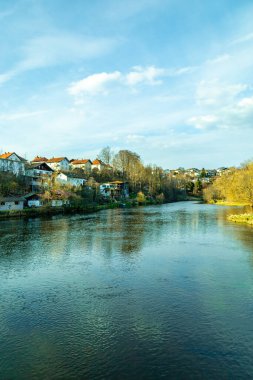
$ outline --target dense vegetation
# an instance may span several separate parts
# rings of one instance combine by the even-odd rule
[[[25,182],[25,177],[21,176],[15,176],[14,174],[6,172],[0,172],[0,196],[6,196],[14,194],[17,195],[21,195],[25,193],[27,189],[26,180]]]
[[[99,153],[99,158],[108,165],[112,165],[113,170],[107,169],[93,174],[94,178],[99,182],[103,182],[103,180],[119,180],[128,181],[130,193],[134,196],[139,193],[143,194],[147,197],[152,197],[159,201],[173,201],[186,196],[186,181],[181,178],[176,178],[172,175],[165,174],[163,169],[155,165],[144,165],[141,160],[140,156],[136,153],[128,150],[120,150],[117,154],[113,154],[112,150],[108,146]],[[139,194],[139,198],[143,195]]]
[[[204,190],[204,199],[208,202],[213,202],[222,201],[230,203],[234,203],[247,204],[253,207],[253,162],[249,162],[238,168],[231,168],[222,175],[214,180],[213,184]]]
[[[43,178],[43,187],[37,191],[41,194],[45,201],[49,201],[53,199],[58,199],[69,200],[74,204],[103,203],[105,200],[98,189],[101,183],[119,180],[128,182],[129,188],[130,198],[135,199],[138,203],[155,202],[161,203],[165,201],[173,201],[185,199],[187,194],[187,181],[179,175],[167,174],[162,168],[155,165],[144,165],[140,157],[137,153],[127,150],[121,150],[115,154],[112,152],[111,148],[107,147],[100,152],[98,158],[105,164],[102,170],[93,169],[90,174],[81,169],[72,170],[75,174],[86,179],[85,185],[81,187],[75,187],[58,183],[56,180],[57,172],[50,177]],[[15,195],[21,195],[33,190],[29,186],[29,177],[17,177],[10,173],[2,172],[0,175],[0,196]]]

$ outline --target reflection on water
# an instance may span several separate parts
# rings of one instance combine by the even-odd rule
[[[87,216],[56,217],[49,219],[14,220],[0,222],[0,295],[1,299],[0,318],[0,378],[7,379],[72,379],[117,379],[204,378],[208,379],[249,378],[253,376],[253,302],[253,230],[246,226],[236,225],[226,221],[227,214],[243,211],[237,208],[220,207],[189,203],[174,204],[131,209],[109,210]]]

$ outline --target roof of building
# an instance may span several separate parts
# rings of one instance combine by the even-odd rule
[[[25,201],[25,198],[20,196],[13,196],[1,197],[0,195],[0,202],[10,202],[21,201]]]
[[[34,161],[32,162],[28,165],[27,164],[27,169],[35,169],[39,167],[39,166],[43,164],[45,165],[47,169],[45,169],[52,172],[54,171],[47,163],[43,161],[35,162]]]
[[[32,161],[33,162],[45,162],[49,160],[45,157],[36,156]]]
[[[27,201],[29,198],[35,197],[39,198],[43,195],[33,192],[31,192],[25,195],[24,196],[24,197]]]
[[[106,165],[101,161],[102,160],[96,159],[91,163],[94,165],[100,165],[98,164]]]
[[[52,158],[47,160],[48,163],[58,163],[64,160],[65,158],[68,162],[69,160],[65,157],[54,157]]]
[[[92,163],[90,159],[78,159],[74,160],[71,160],[71,163],[72,165],[85,164],[88,162]]]
[[[5,153],[0,155],[0,158],[3,159],[8,159],[14,154],[22,161],[26,161],[26,160],[14,152],[5,152]]]
[[[109,183],[116,184],[125,184],[129,182],[117,180],[116,181],[112,181]]]

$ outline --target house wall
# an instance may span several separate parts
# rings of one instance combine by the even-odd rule
[[[54,207],[60,207],[66,205],[68,205],[70,202],[67,200],[63,200],[59,199],[57,200],[52,200],[51,202],[51,206]]]
[[[47,162],[48,166],[50,166],[53,170],[57,170],[68,171],[70,167],[69,162],[69,161],[65,159],[60,162]]]
[[[74,178],[68,178],[68,182],[72,185],[75,186],[82,186],[85,182],[85,180],[84,179]]]
[[[35,200],[36,199],[32,200],[29,200],[27,203],[28,207],[37,207],[35,208],[40,207],[42,206],[42,202],[39,200]]]
[[[18,210],[23,210],[24,206],[24,201],[19,201],[16,205],[14,201],[10,201],[4,202],[6,201],[1,201],[0,204],[0,211]]]
[[[36,169],[30,169],[26,170],[26,175],[29,176],[38,176],[42,175],[47,176],[51,176],[52,174],[52,172],[51,171]]]
[[[104,169],[105,167],[105,165],[101,164],[92,164],[91,166],[93,171],[93,169],[98,169],[100,171]]]
[[[23,174],[25,174],[25,167],[24,162],[12,159],[0,159],[0,171],[3,171],[10,172],[16,175]],[[11,158],[13,156],[12,154]]]
[[[71,164],[72,169],[79,168],[79,169],[83,169],[85,171],[90,172],[92,170],[92,166],[90,162],[88,162],[84,164]]]
[[[64,173],[60,173],[57,177],[57,181],[63,184],[69,184],[73,186],[80,186],[84,184],[85,182],[85,180],[80,178],[75,178],[69,177],[65,174]]]

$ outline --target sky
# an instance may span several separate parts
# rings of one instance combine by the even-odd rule
[[[253,0],[72,0],[0,0],[0,152],[13,151],[31,160],[35,155],[51,157],[86,158],[94,159],[103,147],[109,146],[116,152],[121,149],[127,149],[138,153],[146,164],[152,163],[167,168],[186,167],[200,167],[213,168],[236,165],[253,158]]]

